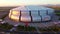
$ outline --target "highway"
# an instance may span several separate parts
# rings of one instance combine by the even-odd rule
[[[60,26],[60,20],[58,20],[59,18],[58,16],[55,15],[52,15],[52,20],[48,22],[40,22],[40,23],[30,23],[28,24],[29,26],[33,26],[33,27],[40,27],[41,28],[49,27],[57,24],[58,26]],[[15,25],[18,24],[18,25],[22,25],[25,26],[25,23],[22,23],[22,22],[16,22],[11,20],[11,19],[7,16],[4,18],[4,21],[8,22],[9,24]],[[21,34],[27,33],[27,32],[24,31],[24,32],[21,31],[21,32],[16,32],[16,31],[9,31],[9,30],[4,30],[4,29],[0,28],[0,31],[3,31],[3,32],[14,32],[15,33],[16,32],[16,33],[21,33]],[[28,32],[28,33],[31,33],[31,34],[36,33],[37,34],[38,32]],[[2,13],[3,14],[6,12]],[[39,29],[37,28],[37,29]],[[0,14],[1,15],[1,14]],[[2,17],[2,16],[1,16]],[[59,25],[58,24],[59,24]]]
[[[41,27],[39,28],[43,27],[47,27],[52,26],[56,24],[60,24],[56,22],[59,22],[60,21],[59,19],[58,21],[59,17],[55,15],[52,15],[52,20],[47,22],[42,22],[38,23],[40,22],[36,23],[28,23],[29,26],[37,27]],[[19,22],[18,22],[11,20],[8,16],[5,18],[5,22],[6,21],[10,24],[14,25],[18,24],[19,25],[23,25],[24,27],[25,23]]]

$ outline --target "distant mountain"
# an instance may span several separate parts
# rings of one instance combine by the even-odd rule
[[[41,5],[44,6],[60,6],[60,4],[44,4],[46,5]]]
[[[51,4],[44,4],[46,5],[41,5],[43,6],[55,9],[56,10],[60,10],[60,4],[53,4],[55,5]]]

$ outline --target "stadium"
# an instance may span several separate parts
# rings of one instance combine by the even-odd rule
[[[14,8],[10,10],[9,17],[10,18],[13,20],[21,22],[37,22],[46,21],[50,21],[51,19],[52,14],[54,14],[54,9],[41,6],[19,6],[21,7]]]

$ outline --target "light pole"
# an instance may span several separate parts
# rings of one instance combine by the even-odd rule
[[[28,28],[27,30],[28,26],[28,22],[24,22],[25,24],[25,30],[28,31]]]

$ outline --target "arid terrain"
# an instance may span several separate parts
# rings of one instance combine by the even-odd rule
[[[13,8],[16,8],[14,7],[0,7],[0,20],[3,16],[4,18],[4,15],[8,15],[9,14],[9,10]]]
[[[6,16],[8,16],[9,12],[9,10],[16,7],[0,7],[0,19],[4,19]],[[56,32],[57,33],[57,32],[60,32],[60,27],[58,27],[55,25],[51,27],[48,28],[39,28],[39,32]],[[46,6],[46,7],[49,7],[55,9],[55,11],[58,10],[57,12],[59,11],[60,12],[60,6]],[[8,28],[11,26],[11,28],[14,28],[12,27],[13,25],[11,26],[11,25],[9,25],[9,24],[7,25]],[[4,28],[0,25],[0,28]],[[23,30],[23,26],[22,26],[22,30]],[[19,31],[20,30],[20,28],[17,31]],[[56,21],[55,23],[57,23]],[[58,25],[60,25],[59,23]],[[59,22],[60,22],[60,19]],[[18,26],[21,27],[21,26]],[[5,26],[3,25],[3,26]],[[34,28],[32,30],[34,29]],[[14,33],[16,33],[14,32]],[[10,23],[10,22],[9,22]],[[49,25],[50,25],[50,24]],[[9,25],[9,26],[8,25]],[[29,27],[28,28],[29,28]],[[6,28],[7,29],[7,28]],[[9,30],[9,29],[8,29]],[[22,33],[22,32],[21,33]],[[24,33],[24,32],[23,33]]]
[[[54,5],[50,6],[45,6],[51,8],[52,8],[56,10],[60,10],[60,6]]]

